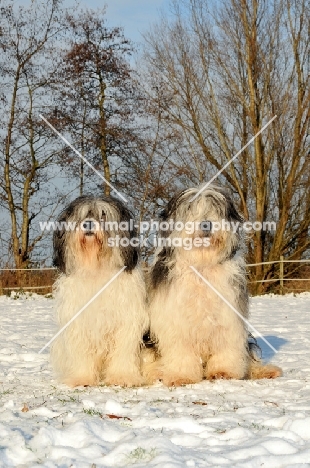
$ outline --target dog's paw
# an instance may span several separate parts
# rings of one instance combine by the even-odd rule
[[[261,363],[254,363],[256,364],[250,366],[249,378],[252,379],[274,379],[282,376],[283,374],[282,369],[276,366],[270,364],[264,365]]]
[[[142,372],[144,378],[147,384],[147,385],[151,385],[163,379],[163,374],[160,370],[156,369],[148,372]]]
[[[75,387],[82,386],[86,387],[87,386],[94,386],[98,384],[97,380],[95,378],[85,377],[80,376],[82,377],[76,376],[78,377],[72,377],[61,380],[63,381],[61,382],[70,387]]]
[[[282,369],[276,366],[270,365],[269,365],[265,367],[263,374],[263,378],[270,379],[274,379],[282,376],[283,374]]]
[[[110,386],[132,387],[138,387],[144,385],[145,383],[144,379],[141,376],[137,375],[122,375],[118,376],[117,375],[113,376],[107,376],[104,380],[105,385]]]
[[[201,380],[197,379],[193,379],[185,377],[177,376],[173,377],[165,377],[161,378],[161,380],[163,383],[165,385],[169,387],[176,387],[184,385],[194,384],[199,382]]]
[[[241,376],[237,376],[237,375],[227,371],[213,371],[215,372],[210,372],[206,374],[206,379],[209,380],[214,380],[223,379],[227,380],[234,379],[240,379],[244,378]]]

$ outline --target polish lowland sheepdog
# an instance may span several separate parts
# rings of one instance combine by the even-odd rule
[[[63,327],[111,280],[107,288],[100,293],[56,339],[51,349],[51,361],[60,381],[70,386],[87,385],[95,385],[102,381],[108,385],[134,386],[142,384],[140,369],[140,352],[143,334],[148,329],[149,321],[145,305],[146,295],[143,277],[138,266],[138,247],[130,245],[136,233],[128,229],[132,215],[118,200],[111,197],[86,195],[75,199],[61,214],[58,220],[58,226],[64,227],[54,232],[54,264],[62,272],[56,284],[57,314],[59,328]],[[122,267],[127,267],[114,280],[113,277],[119,273]]]
[[[281,370],[275,366],[265,365],[253,355],[253,345],[249,344],[249,333],[246,324],[240,316],[247,319],[249,312],[245,268],[243,256],[244,246],[242,232],[238,227],[244,221],[236,209],[228,191],[216,185],[209,185],[198,197],[192,200],[199,190],[194,188],[182,191],[170,201],[161,216],[161,226],[165,227],[158,234],[158,246],[149,276],[151,339],[155,344],[155,353],[149,348],[144,357],[144,372],[150,384],[159,378],[167,386],[195,383],[204,379],[219,379],[274,378],[281,375]],[[238,312],[238,316],[217,293],[221,294]],[[217,290],[216,291],[203,281],[202,277]],[[167,229],[168,225],[172,227],[172,232]]]

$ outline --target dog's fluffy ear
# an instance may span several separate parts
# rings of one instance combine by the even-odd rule
[[[137,265],[139,259],[139,255],[138,248],[130,245],[128,247],[124,247],[120,246],[120,252],[125,266],[127,267],[125,271],[126,272],[130,273]],[[130,238],[132,237],[131,235]]]
[[[160,214],[160,219],[164,221],[172,217],[172,218],[175,217],[176,212],[178,207],[180,203],[180,200],[187,190],[182,190],[171,198],[168,202],[165,208],[164,208]]]
[[[55,229],[53,236],[53,266],[57,267],[62,273],[66,273],[65,253],[67,232],[65,229]],[[58,222],[66,221],[65,213],[62,213],[62,215],[59,219]]]
[[[238,222],[243,223],[244,219],[242,215],[238,213],[238,212],[234,204],[231,194],[226,190],[224,194],[226,199],[226,216],[228,221],[233,222]]]
[[[120,243],[120,254],[126,268],[125,272],[129,273],[137,266],[139,259],[139,246],[132,246],[129,242],[129,245],[124,247]],[[115,206],[119,212],[120,222],[126,222],[130,225],[130,220],[133,219],[132,213],[118,200],[111,197]],[[135,228],[134,230],[130,231],[121,231],[121,237],[126,237],[129,241],[133,238],[137,238],[137,232]]]
[[[171,261],[172,254],[173,250],[171,247],[163,247],[159,254],[158,254],[156,262],[152,268],[151,272],[150,279],[151,284],[150,285],[152,289],[156,289],[158,287],[162,284],[168,282],[168,276],[169,272],[168,261],[172,262]]]
[[[65,258],[66,254],[67,242],[69,233],[64,227],[61,229],[57,228],[54,232],[53,237],[53,266],[57,267],[62,273],[66,273],[66,262]],[[79,197],[74,200],[62,211],[57,219],[57,221],[60,225],[64,226],[65,223],[74,218],[75,211],[79,206],[87,201],[94,199],[94,196],[91,194],[86,194]]]
[[[243,223],[244,219],[242,215],[238,213],[238,212],[235,207],[233,201],[229,198],[227,201],[227,217],[229,221],[237,221],[241,223]]]

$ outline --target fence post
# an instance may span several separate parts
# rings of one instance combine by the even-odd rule
[[[280,288],[280,294],[283,295],[284,293],[283,281],[284,271],[284,261],[283,263],[284,257],[282,256],[280,256]]]

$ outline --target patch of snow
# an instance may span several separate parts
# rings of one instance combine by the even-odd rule
[[[10,298],[0,296],[0,467],[8,468],[41,466],[47,468],[61,467],[90,468],[130,466],[168,468],[222,466],[251,467],[310,467],[310,294],[255,297],[251,299],[251,323],[277,349],[276,354],[258,337],[264,358],[283,368],[284,376],[276,380],[204,382],[179,388],[167,388],[159,383],[151,387],[124,389],[119,387],[69,388],[56,382],[48,358],[48,350],[40,356],[38,352],[56,332],[53,314],[54,300],[35,295],[24,297],[16,293]]]

